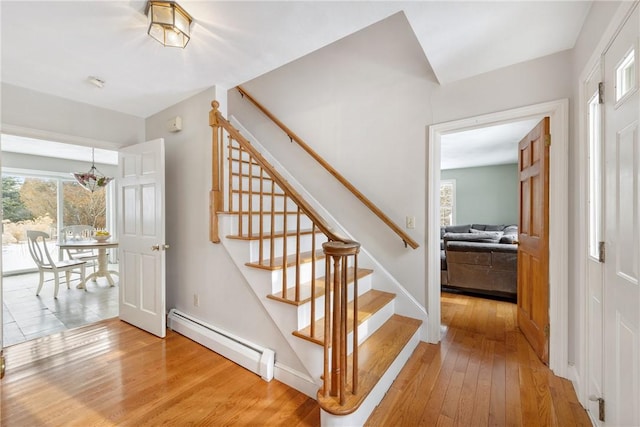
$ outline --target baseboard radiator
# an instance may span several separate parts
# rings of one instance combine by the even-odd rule
[[[175,309],[171,309],[168,316],[168,327],[172,330],[179,333],[208,348],[247,369],[259,375],[266,381],[273,379],[274,373],[275,354],[273,350],[267,349],[247,341],[219,328],[215,327]]]

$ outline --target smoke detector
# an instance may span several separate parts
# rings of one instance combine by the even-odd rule
[[[105,81],[97,77],[93,76],[89,76],[87,80],[88,80],[88,82],[99,88],[103,88],[105,84]]]

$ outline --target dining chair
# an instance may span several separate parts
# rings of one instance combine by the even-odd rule
[[[39,295],[44,283],[44,272],[47,271],[53,272],[55,285],[54,294],[54,298],[57,298],[59,286],[59,273],[65,272],[67,288],[70,289],[70,278],[72,270],[80,269],[80,281],[85,282],[85,267],[86,261],[80,260],[68,260],[54,261],[50,254],[45,241],[49,238],[49,234],[41,231],[27,230],[27,240],[30,254],[38,267],[40,275],[38,288],[36,294]]]
[[[59,235],[59,241],[63,242],[67,242],[71,240],[76,241],[83,241],[92,240],[95,229],[93,226],[85,225],[72,225],[61,228]],[[81,260],[90,263],[95,273],[98,257],[96,250],[79,248],[77,249],[65,249],[66,252],[69,259],[74,260]],[[63,250],[60,248],[59,255],[59,259],[63,260]],[[95,276],[93,280],[95,283]]]

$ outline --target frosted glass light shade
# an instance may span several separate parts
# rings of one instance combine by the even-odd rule
[[[190,15],[176,3],[172,1],[149,1],[147,13],[149,26],[148,33],[151,37],[163,44],[164,46],[185,48],[190,39],[190,26],[192,19]]]

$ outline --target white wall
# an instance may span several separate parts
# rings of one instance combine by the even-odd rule
[[[230,91],[229,109],[301,183],[371,254],[385,265],[393,275],[419,302],[424,303],[425,293],[424,249],[425,163],[425,128],[429,115],[429,92],[433,90],[435,79],[420,47],[404,15],[400,13],[247,83],[244,86],[397,224],[404,227],[406,215],[416,216],[416,228],[405,231],[422,246],[416,250],[404,247],[401,239],[330,175],[246,102],[241,100],[236,91]]]
[[[338,186],[328,174],[317,169],[288,138],[272,126],[234,92],[230,92],[229,109],[301,182],[409,291],[420,302],[426,305],[425,284],[426,160],[426,130],[428,125],[572,96],[570,52],[563,52],[443,86],[438,85],[404,15],[398,14],[243,85],[252,94],[400,225],[407,214],[416,216],[416,229],[408,231],[422,246],[416,251],[404,248],[397,237],[362,207],[359,201]]]
[[[209,241],[209,192],[211,188],[211,129],[207,123],[212,100],[218,99],[224,112],[226,92],[212,88],[156,114],[146,120],[147,139],[164,138],[166,154],[166,217],[167,243],[171,245],[167,253],[167,309],[176,308],[197,318],[275,351],[277,362],[305,373],[304,368],[238,270],[221,244],[214,244]],[[183,130],[176,133],[168,133],[166,125],[168,120],[178,115],[182,117]],[[194,294],[199,294],[199,307],[194,306]]]
[[[455,198],[456,224],[518,224],[518,185],[519,181],[517,164],[509,164],[479,167],[441,170],[441,179],[455,179]]]
[[[144,119],[137,117],[89,105],[3,83],[2,85],[1,112],[0,121],[2,125],[3,132],[33,137],[44,136],[49,136],[52,141],[75,143],[81,145],[91,145],[102,148],[116,148],[144,140]]]

